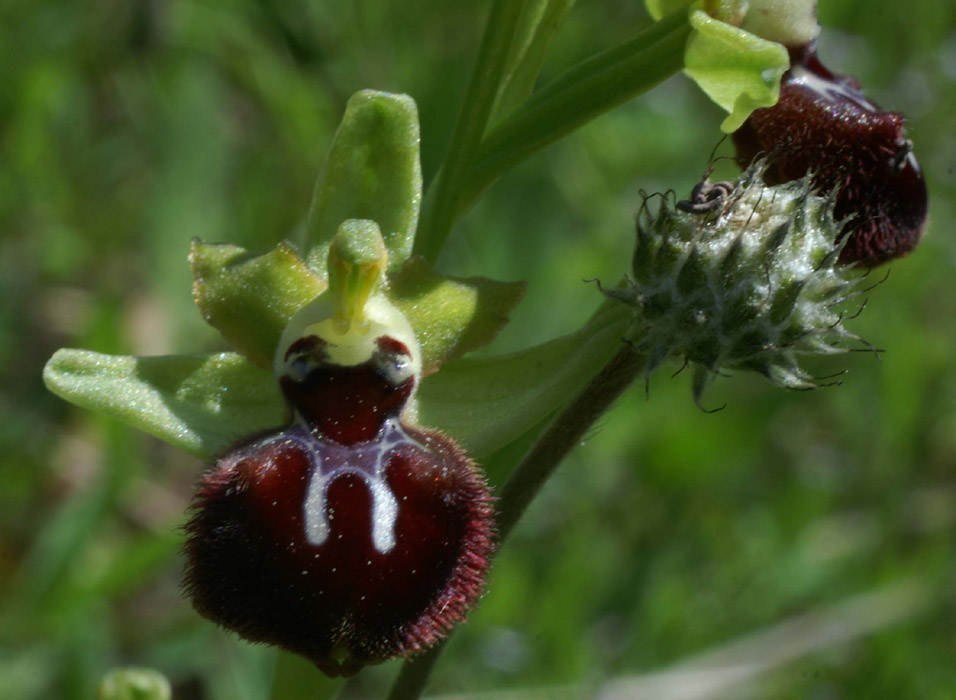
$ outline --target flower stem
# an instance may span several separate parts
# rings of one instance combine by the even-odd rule
[[[646,356],[625,344],[580,393],[549,425],[514,470],[502,489],[498,503],[498,528],[500,541],[504,541],[543,485],[573,448],[577,445],[600,417],[609,410],[620,396],[645,369]]]
[[[498,504],[498,521],[499,537],[502,542],[506,539],[542,486],[568,454],[581,440],[596,422],[644,370],[647,357],[629,345],[624,345],[580,393],[548,426],[516,467],[502,489]],[[413,660],[405,662],[387,700],[414,700],[419,697],[445,644],[439,644]]]
[[[483,140],[468,171],[465,188],[457,201],[456,219],[465,213],[483,191],[501,175],[531,155],[579,128],[603,113],[651,89],[683,68],[685,44],[690,33],[686,13],[676,12],[633,37],[583,61],[537,92],[514,113],[490,130]]]
[[[458,115],[447,154],[435,181],[429,186],[416,236],[415,249],[433,263],[453,222],[463,182],[484,134],[502,81],[515,32],[524,6],[524,0],[494,0],[490,12],[476,63]]]

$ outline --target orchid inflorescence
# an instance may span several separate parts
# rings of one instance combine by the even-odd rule
[[[328,675],[351,675],[367,664],[423,651],[445,637],[479,600],[496,543],[495,501],[477,462],[532,430],[586,387],[590,378],[625,344],[647,373],[672,356],[693,364],[695,399],[722,369],[752,370],[787,388],[806,389],[822,384],[800,365],[800,357],[861,347],[839,308],[857,293],[856,273],[908,253],[920,238],[926,220],[927,192],[900,114],[881,112],[852,80],[832,73],[818,60],[815,3],[699,2],[647,2],[658,22],[634,41],[595,56],[506,111],[503,86],[482,105],[478,141],[466,134],[439,177],[439,192],[460,188],[450,201],[422,198],[417,110],[411,97],[366,91],[352,97],[315,190],[305,253],[286,242],[258,257],[232,245],[195,242],[190,255],[196,301],[203,315],[236,350],[209,356],[121,358],[74,350],[58,351],[44,372],[48,387],[68,400],[126,421],[211,462],[197,488],[187,525],[185,589],[200,614],[254,642],[273,644],[305,656]],[[608,300],[578,332],[511,355],[475,360],[461,356],[491,341],[523,293],[523,284],[443,276],[431,266],[452,222],[502,169],[627,97],[652,87],[670,60],[729,113],[721,128],[732,133],[743,175],[723,182],[701,181],[685,200],[646,199],[638,214],[636,248],[622,284],[602,287]],[[586,108],[571,98],[577,89],[593,98]],[[558,23],[526,26],[531,33],[553,31]],[[616,70],[622,87],[597,79]]]

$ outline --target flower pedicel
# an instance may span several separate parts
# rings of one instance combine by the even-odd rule
[[[420,353],[410,324],[381,292],[374,292],[387,258],[378,227],[368,220],[344,223],[329,254],[330,290],[295,315],[279,342],[275,373],[294,418],[288,427],[249,440],[226,453],[202,479],[188,526],[186,587],[198,612],[251,641],[277,645],[307,657],[328,675],[352,675],[364,665],[432,646],[462,619],[480,595],[493,543],[492,505],[487,485],[473,463],[448,436],[414,425],[412,401],[420,376]]]

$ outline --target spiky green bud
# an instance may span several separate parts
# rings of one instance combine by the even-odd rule
[[[734,182],[697,185],[691,199],[671,205],[663,196],[655,212],[646,201],[638,216],[637,241],[629,286],[604,293],[635,308],[637,319],[634,343],[648,358],[648,372],[668,356],[682,357],[696,365],[693,388],[698,401],[709,378],[722,369],[745,369],[759,372],[778,385],[793,389],[810,389],[821,384],[797,362],[801,355],[846,352],[858,338],[844,328],[838,307],[856,294],[856,280],[848,279],[847,268],[837,266],[841,223],[833,219],[834,194],[824,197],[812,191],[807,179],[769,188],[762,179],[764,165],[758,163]]]

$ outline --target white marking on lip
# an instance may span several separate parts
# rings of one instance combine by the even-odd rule
[[[323,441],[320,447],[313,447],[314,467],[303,506],[306,539],[312,546],[320,546],[327,541],[330,531],[330,521],[334,516],[328,512],[327,492],[330,485],[335,479],[347,474],[358,476],[365,484],[372,498],[371,517],[373,546],[380,554],[387,554],[395,547],[395,533],[399,504],[385,479],[385,470],[396,445],[407,443],[429,452],[426,447],[409,437],[396,420],[388,420],[386,424],[383,437],[376,441],[350,446],[343,446]],[[327,453],[324,463],[321,452]]]

